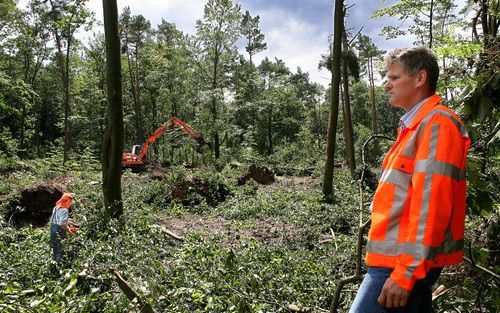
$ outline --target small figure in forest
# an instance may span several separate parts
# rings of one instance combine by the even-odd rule
[[[72,210],[71,206],[74,202],[74,193],[64,193],[61,198],[57,201],[53,210],[52,215],[50,219],[50,244],[52,248],[53,252],[53,260],[58,263],[60,263],[63,255],[62,240],[66,238],[68,234],[74,234],[80,225],[74,222],[69,218],[69,214]]]
[[[396,49],[385,56],[385,64],[388,71],[387,82],[384,87],[389,97],[389,103],[406,111],[400,121],[397,140],[386,156],[382,164],[383,171],[371,205],[371,225],[368,237],[366,259],[368,270],[349,312],[354,313],[405,312],[427,313],[432,311],[432,285],[437,281],[443,267],[461,262],[463,254],[466,195],[465,168],[467,151],[470,143],[466,128],[454,112],[441,104],[441,97],[435,94],[439,73],[437,59],[425,46],[407,49]]]

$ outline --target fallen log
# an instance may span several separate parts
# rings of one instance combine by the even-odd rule
[[[330,311],[320,308],[316,308],[300,307],[296,305],[292,304],[289,304],[287,308],[289,311],[299,313],[327,313]]]
[[[138,292],[131,287],[121,276],[117,270],[114,270],[114,274],[120,288],[128,299],[132,301],[137,298],[138,302],[140,306],[140,312],[143,313],[157,313],[152,307],[152,306],[141,298]]]
[[[185,241],[185,237],[178,235],[168,230],[164,227],[162,225],[161,230],[163,232],[170,237],[176,240],[184,242]]]

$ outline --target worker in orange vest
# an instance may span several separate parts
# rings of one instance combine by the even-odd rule
[[[52,215],[50,219],[50,226],[51,224],[50,233],[51,233],[50,244],[53,251],[53,260],[60,264],[63,254],[62,243],[62,239],[67,238],[67,235],[75,233],[80,226],[69,219],[69,214],[71,210],[71,206],[74,201],[74,193],[64,193],[60,199],[56,203],[53,209]]]
[[[388,72],[385,87],[391,105],[406,110],[400,121],[397,140],[384,159],[382,166],[383,171],[371,205],[371,226],[368,236],[366,259],[368,269],[349,313],[406,312],[424,313],[432,311],[432,286],[437,280],[444,266],[456,264],[462,261],[465,217],[466,184],[465,179],[466,156],[470,143],[466,128],[454,112],[441,104],[441,98],[435,94],[439,73],[437,60],[430,50],[424,47],[397,49],[385,55],[385,65]]]

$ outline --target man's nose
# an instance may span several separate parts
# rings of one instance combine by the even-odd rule
[[[384,85],[384,89],[387,91],[393,86],[391,85],[389,80],[387,80]]]

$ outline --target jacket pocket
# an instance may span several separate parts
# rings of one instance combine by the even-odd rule
[[[386,170],[387,169],[395,169],[408,173],[413,173],[414,171],[414,160],[406,157],[400,156],[395,156],[388,162]]]

